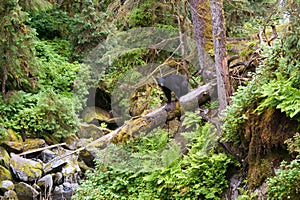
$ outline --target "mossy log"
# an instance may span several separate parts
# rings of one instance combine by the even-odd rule
[[[141,133],[149,132],[153,129],[159,126],[164,124],[170,117],[174,117],[178,113],[184,112],[188,110],[194,110],[198,105],[198,98],[202,98],[203,94],[211,89],[210,83],[205,85],[201,86],[194,90],[183,96],[179,100],[179,104],[174,102],[172,102],[173,106],[177,109],[170,111],[166,111],[165,106],[153,111],[144,116],[135,117],[127,121],[120,127],[108,134],[103,136],[100,138],[88,144],[86,147],[92,147],[105,148],[106,145],[111,142],[121,142],[125,140],[130,138],[135,137]],[[75,151],[81,151],[79,149]]]

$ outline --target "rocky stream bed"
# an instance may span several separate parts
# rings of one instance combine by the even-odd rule
[[[12,130],[9,130],[9,138],[0,142],[0,199],[7,200],[69,200],[76,191],[81,179],[84,178],[84,172],[87,170],[92,170],[94,166],[94,160],[97,155],[97,148],[82,148],[93,139],[81,138],[73,135],[60,142],[55,141],[55,139],[46,136],[45,139],[27,139],[24,141],[16,136]]]

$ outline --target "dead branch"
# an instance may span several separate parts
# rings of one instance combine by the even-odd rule
[[[21,156],[30,154],[40,152],[47,149],[50,149],[61,146],[65,146],[67,144],[65,143],[59,143],[61,144],[57,144],[44,147],[35,149],[33,150],[31,150],[18,154],[15,155]]]
[[[227,62],[227,66],[230,66],[230,63],[235,60],[240,58],[240,56],[238,55],[234,55],[232,56],[229,58],[228,58]]]
[[[271,37],[268,41],[268,45],[271,46],[272,46],[272,41],[276,39],[278,36],[275,25],[271,25],[272,29],[272,33]]]

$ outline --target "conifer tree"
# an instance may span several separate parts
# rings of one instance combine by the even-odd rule
[[[5,99],[6,92],[8,88],[13,89],[21,88],[21,86],[28,85],[34,86],[34,48],[33,41],[34,43],[35,34],[33,30],[26,26],[25,22],[28,20],[28,14],[22,10],[19,5],[18,0],[1,0],[0,17],[1,21],[0,34],[0,70],[4,73],[0,73],[1,78],[2,90],[2,99]]]

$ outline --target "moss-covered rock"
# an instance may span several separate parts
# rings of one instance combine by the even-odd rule
[[[44,147],[46,144],[45,140],[41,139],[26,139],[24,142],[23,152],[24,151],[26,151],[38,148]]]
[[[16,177],[21,180],[26,182],[30,181],[28,182],[34,181],[38,179],[42,176],[42,172],[43,167],[41,163],[28,159],[26,159],[14,154],[11,154],[11,158],[10,165],[13,172]]]
[[[82,116],[83,120],[88,123],[94,121],[92,120],[96,119],[100,121],[109,122],[111,121],[111,117],[110,113],[98,107],[88,107],[83,111]]]
[[[96,126],[97,125],[91,124],[87,124],[83,123],[81,124],[80,125],[80,130],[78,134],[79,134],[80,138],[90,138],[97,139],[103,136],[104,134],[103,130]]]
[[[5,148],[7,151],[15,153],[21,153],[23,150],[24,145],[23,142],[19,141],[2,141],[1,144],[1,146]]]
[[[10,163],[10,157],[7,151],[2,147],[0,147],[0,165],[2,165],[8,168]]]
[[[36,200],[39,194],[39,192],[31,186],[30,185],[23,182],[21,182],[15,185],[15,190],[17,194],[18,198],[18,199],[23,200]]]
[[[17,134],[14,130],[10,129],[7,130],[8,134],[6,138],[4,139],[8,141],[22,142],[22,140],[21,136]]]
[[[0,181],[8,180],[12,180],[12,176],[9,170],[5,168],[5,167],[0,165]]]

